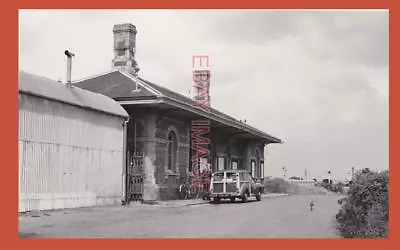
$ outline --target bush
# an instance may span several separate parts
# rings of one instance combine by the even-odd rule
[[[339,184],[336,184],[336,188],[338,193],[344,193],[344,189],[345,185],[341,182],[337,183]]]
[[[264,189],[266,192],[279,193],[286,193],[289,187],[289,183],[287,183],[284,179],[280,178],[275,178],[273,179],[265,179],[263,185],[264,183]]]
[[[388,202],[388,187],[389,175],[388,171],[376,172],[372,172],[367,169],[356,174],[353,182],[349,189],[347,198],[341,201],[342,207],[336,217],[338,224],[338,229],[341,235],[346,238],[373,238],[388,237],[388,221],[389,217]]]

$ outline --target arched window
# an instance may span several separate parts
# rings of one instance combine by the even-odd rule
[[[177,141],[177,137],[175,132],[174,131],[170,131],[168,135],[168,157],[167,162],[168,170],[176,171],[176,162],[178,146]]]

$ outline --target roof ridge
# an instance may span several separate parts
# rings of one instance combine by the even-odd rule
[[[117,70],[119,73],[126,77],[135,82],[135,84],[139,84],[140,85],[157,96],[161,95],[163,94],[153,88],[146,85],[146,81],[145,83],[139,82],[141,81],[145,81],[139,77],[138,77],[135,79],[131,74],[124,72],[120,70]]]
[[[153,82],[151,82],[140,77],[137,77],[142,81],[144,81],[144,83],[149,83],[154,85],[165,90],[172,92],[175,94],[187,99],[193,102],[195,102],[194,100],[189,97],[184,95],[180,93],[165,87],[160,85]]]
[[[109,70],[111,71],[107,71],[102,73],[95,74],[87,77],[84,77],[80,79],[72,81],[72,85],[76,83],[77,83],[87,80],[94,78],[95,78],[109,74],[113,73],[119,70]]]

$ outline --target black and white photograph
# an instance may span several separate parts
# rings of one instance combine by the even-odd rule
[[[39,238],[250,238],[265,239],[389,238],[389,11],[382,9],[360,10],[250,10],[98,9],[20,9],[18,13],[19,30],[18,87],[18,230],[20,239]]]

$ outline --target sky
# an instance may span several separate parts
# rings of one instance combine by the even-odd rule
[[[265,176],[283,176],[282,167],[287,168],[287,175],[303,177],[306,170],[308,178],[326,178],[330,169],[333,178],[342,179],[347,177],[352,167],[378,170],[389,169],[389,12],[384,10],[346,11],[206,10],[19,10],[19,69],[56,80],[66,81],[66,58],[63,51],[67,49],[77,54],[73,59],[72,80],[78,79],[110,71],[113,54],[113,24],[132,23],[137,27],[136,58],[140,68],[140,77],[188,96],[192,85],[192,55],[209,55],[211,70],[211,106],[238,119],[246,119],[248,124],[285,141],[285,144],[268,144],[265,149]]]

